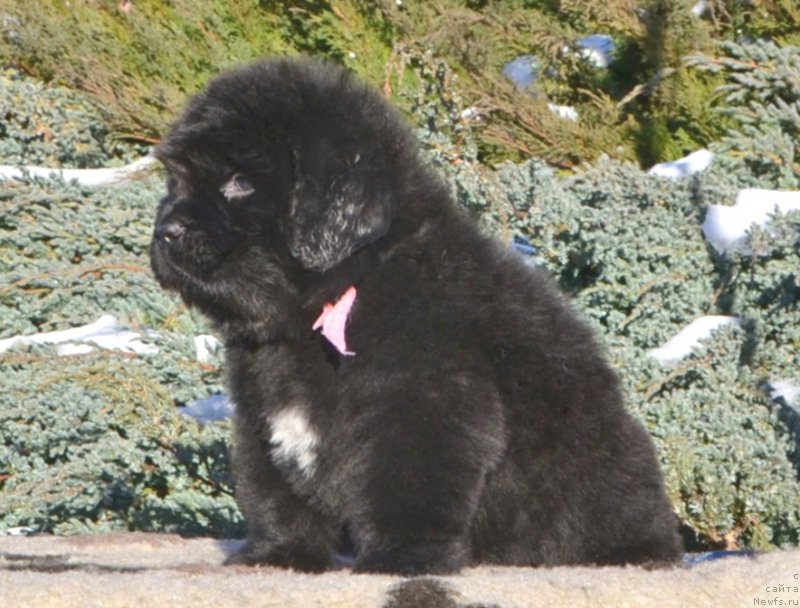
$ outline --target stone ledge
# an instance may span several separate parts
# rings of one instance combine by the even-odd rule
[[[223,567],[223,558],[237,547],[237,541],[186,539],[170,535],[135,533],[98,536],[56,537],[52,536],[0,537],[0,608],[123,608],[229,607],[324,608],[526,608],[535,606],[568,607],[718,607],[773,605],[800,603],[800,550],[715,560],[694,566],[651,571],[633,567],[616,568],[564,567],[548,569],[493,567],[470,568],[455,576],[408,579],[391,576],[355,575],[346,569],[317,576],[271,568]]]

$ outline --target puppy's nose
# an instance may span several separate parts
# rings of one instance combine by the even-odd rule
[[[157,225],[155,229],[155,235],[156,239],[164,241],[168,243],[178,239],[185,233],[187,227],[176,221],[172,220]]]

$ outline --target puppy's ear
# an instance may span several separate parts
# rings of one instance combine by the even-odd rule
[[[317,149],[306,157],[294,149],[295,183],[290,207],[287,239],[290,252],[307,270],[324,271],[334,266],[358,250],[384,236],[390,227],[392,202],[386,174],[356,153],[347,161],[341,161],[341,154]]]

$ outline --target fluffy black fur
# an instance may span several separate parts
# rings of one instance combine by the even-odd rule
[[[421,162],[412,132],[386,100],[335,66],[309,60],[270,59],[221,75],[193,100],[156,152],[169,172],[168,193],[159,207],[151,254],[156,278],[211,319],[225,340],[230,387],[237,408],[234,456],[238,500],[248,525],[248,546],[233,560],[318,571],[334,567],[334,554],[349,545],[355,552],[356,572],[444,573],[475,563],[535,565],[672,561],[680,554],[677,524],[665,494],[653,446],[644,429],[625,411],[618,382],[589,329],[572,311],[545,276],[487,238],[455,207],[443,182]],[[359,291],[347,325],[347,341],[355,356],[342,356],[311,326],[325,303],[337,300],[353,284]]]

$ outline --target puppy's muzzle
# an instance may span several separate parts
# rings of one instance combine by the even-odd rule
[[[154,235],[157,240],[169,243],[179,240],[186,233],[186,227],[182,224],[173,220],[160,223],[155,227]]]

